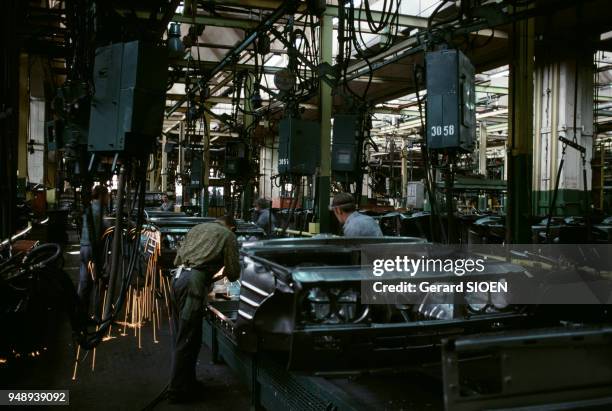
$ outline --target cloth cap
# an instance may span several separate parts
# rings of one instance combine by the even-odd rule
[[[355,201],[353,197],[350,193],[346,193],[342,192],[344,193],[339,193],[334,196],[332,201],[332,205],[330,206],[330,210],[334,209],[335,208],[347,205],[354,205],[354,201]]]

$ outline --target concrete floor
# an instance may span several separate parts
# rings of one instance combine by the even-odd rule
[[[5,389],[70,389],[70,407],[81,410],[141,410],[160,393],[168,381],[170,361],[169,323],[165,317],[156,344],[153,340],[151,324],[142,328],[142,348],[138,349],[138,342],[133,332],[121,337],[120,330],[113,331],[114,338],[101,344],[96,351],[95,370],[92,371],[92,352],[88,354],[78,367],[76,380],[72,380],[75,347],[72,342],[70,326],[66,320],[58,321],[56,340],[48,345],[47,349],[40,357],[23,359],[0,366],[0,385]],[[154,410],[186,410],[195,409],[218,410],[248,410],[250,403],[249,392],[227,366],[211,364],[209,350],[203,345],[198,362],[198,377],[208,388],[199,400],[187,404],[171,405],[164,400],[156,406]],[[78,254],[69,254],[70,251],[78,251],[78,247],[67,245],[65,249],[65,268],[75,282],[78,276]]]

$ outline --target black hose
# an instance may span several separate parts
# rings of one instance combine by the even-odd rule
[[[143,408],[142,411],[148,411],[153,410],[155,406],[165,399],[168,391],[169,385],[169,384],[162,389],[160,393]]]
[[[425,181],[425,187],[430,203],[431,208],[429,222],[431,241],[435,241],[436,237],[435,235],[434,224],[435,217],[438,216],[440,227],[444,242],[446,242],[446,234],[442,220],[437,208],[437,204],[435,188],[435,184],[430,175],[429,171],[431,162],[430,163],[429,152],[427,146],[427,131],[425,123],[423,119],[423,111],[422,102],[419,91],[419,79],[417,73],[417,69],[423,70],[423,67],[414,65],[413,76],[415,85],[416,95],[422,132],[422,137],[423,143],[421,147],[421,151],[424,165]]]
[[[290,211],[288,215],[287,219],[284,224],[282,232],[282,235],[285,235],[287,229],[294,214],[299,198],[301,186],[301,176],[294,178],[297,182],[293,184],[293,191],[294,191],[292,200],[290,206]]]
[[[39,269],[51,264],[53,262],[61,255],[61,248],[58,244],[52,243],[48,243],[36,247],[27,254],[23,260],[23,264],[28,266],[27,269]],[[53,250],[53,254],[41,261],[36,261],[36,257],[38,257],[45,252]]]
[[[565,149],[564,148],[562,155],[561,161],[560,161],[556,177],[555,187],[554,189],[552,198],[549,206],[549,210],[547,218],[546,231],[546,242],[550,243],[549,235],[551,222],[554,211],[555,206],[558,192],[559,188],[561,172],[563,168],[564,162]]]

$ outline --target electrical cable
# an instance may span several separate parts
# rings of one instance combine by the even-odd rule
[[[292,200],[290,206],[290,211],[288,216],[283,227],[282,235],[285,235],[287,229],[294,214],[299,198],[300,194],[300,190],[302,183],[302,176],[292,176]]]
[[[372,17],[369,10],[369,1],[367,0],[364,2],[366,10],[366,18],[370,29],[376,34],[389,26],[389,32],[388,36],[383,44],[380,48],[379,52],[384,52],[390,47],[393,41],[392,39],[397,35],[399,14],[399,0],[395,0],[395,10],[393,13],[392,8],[394,2],[390,1],[387,10],[387,0],[385,0],[381,14],[381,19],[377,25],[372,21]],[[366,44],[361,27],[362,4],[359,5],[359,12],[356,26],[355,24],[354,5],[352,1],[350,4],[349,21],[350,38],[358,55],[362,57],[368,67],[368,80],[359,101],[365,101],[369,91],[373,77],[373,67],[364,49],[360,43]],[[356,34],[355,27],[359,27]],[[395,32],[391,31],[395,28]]]
[[[146,406],[142,408],[142,411],[150,411],[154,409],[160,402],[166,398],[168,391],[169,387],[168,383],[160,392],[157,396],[150,401]]]
[[[96,323],[97,328],[95,332],[89,332],[85,329],[77,330],[76,336],[78,342],[81,347],[90,350],[99,344],[113,322],[116,316],[122,309],[127,295],[127,291],[132,279],[139,254],[140,234],[144,220],[144,204],[146,188],[145,179],[141,172],[146,173],[146,162],[142,159],[137,175],[138,189],[134,191],[138,193],[138,214],[131,250],[128,245],[128,250],[130,254],[127,270],[123,271],[123,277],[118,297],[108,318],[105,318]],[[117,210],[117,214],[116,218],[121,218],[121,210]],[[112,235],[123,235],[115,233]]]
[[[437,215],[440,227],[440,228],[444,242],[446,242],[446,234],[442,220],[437,208],[436,190],[434,181],[430,173],[430,163],[429,152],[427,146],[427,131],[424,120],[422,104],[419,89],[419,77],[417,73],[419,69],[423,74],[423,67],[415,65],[413,69],[413,77],[415,85],[416,95],[419,114],[419,118],[421,123],[422,137],[421,153],[423,158],[425,178],[425,187],[430,201],[431,209],[431,216],[429,220],[432,239],[433,241],[435,232],[433,228],[433,221]]]

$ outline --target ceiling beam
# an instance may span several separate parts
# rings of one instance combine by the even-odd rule
[[[194,60],[190,62],[185,59],[171,59],[169,65],[172,66],[186,67],[189,63],[192,67],[196,67],[200,66],[204,69],[209,69],[214,67],[219,64],[219,61],[205,60]],[[232,72],[236,67],[236,71],[248,70],[252,70],[255,66],[251,64],[237,64],[235,65],[228,65],[220,71]],[[264,73],[269,74],[274,74],[285,67],[271,66],[264,66],[263,69]]]
[[[279,0],[219,0],[212,2],[204,2],[212,5],[231,6],[262,9],[277,9],[283,2]],[[398,17],[398,25],[406,27],[418,27],[423,28],[427,27],[427,18],[409,15],[400,14]],[[326,5],[326,14],[331,16],[338,17],[339,13],[339,9],[338,6],[332,5]],[[371,14],[374,20],[380,20],[382,12],[372,10]],[[363,13],[361,21],[366,21],[366,14]]]
[[[259,9],[267,9],[269,10],[276,9],[284,2],[281,0],[222,0],[206,1],[201,2],[206,5],[215,6],[230,6],[246,8]],[[305,9],[305,2],[299,1],[298,11]]]
[[[506,87],[496,86],[480,85],[476,85],[475,87],[475,91],[478,92],[482,93],[501,94],[505,95],[508,94],[508,88]]]
[[[282,2],[281,0],[217,0],[213,1],[206,1],[202,2],[206,5],[217,6],[238,6],[247,8],[268,9],[275,9],[279,7]]]
[[[248,30],[254,29],[261,21],[255,20],[212,16],[196,15],[195,17],[187,16],[180,14],[175,14],[172,19],[173,22],[192,24],[194,23],[213,27],[221,27]]]

